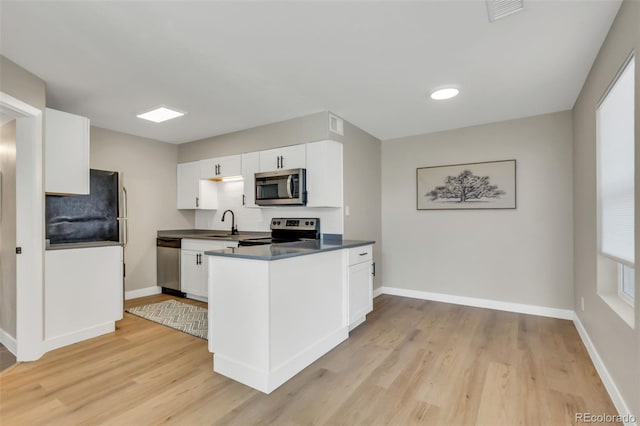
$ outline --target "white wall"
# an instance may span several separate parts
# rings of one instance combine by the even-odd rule
[[[156,238],[158,230],[193,228],[193,211],[180,211],[176,209],[176,181],[177,145],[170,144],[95,127],[91,127],[90,154],[91,167],[97,169],[119,171],[123,173],[123,182],[128,192],[129,242],[125,250],[125,262],[126,266],[125,289],[127,291],[156,286]]]
[[[572,144],[571,111],[534,117],[386,141],[382,145],[382,222],[384,286],[564,309],[573,309]],[[430,166],[500,160],[517,159],[517,210],[416,211],[416,168]]]
[[[242,205],[242,199],[245,181],[234,181],[230,182],[218,182],[218,202],[220,207],[216,210],[196,210],[195,215],[195,229],[231,230],[231,215],[227,214],[224,222],[220,221],[225,209],[230,209],[234,212],[236,225],[240,231],[255,231],[270,232],[270,223],[272,217],[320,217],[321,233],[343,234],[342,208],[277,207],[271,208],[247,208]]]
[[[633,414],[640,418],[640,302],[640,274],[636,273],[635,328],[626,323],[598,294],[597,204],[596,131],[595,112],[599,101],[632,50],[636,52],[635,120],[636,172],[636,230],[636,265],[640,264],[640,188],[639,182],[640,157],[640,68],[637,64],[640,50],[640,2],[624,0],[581,91],[573,110],[574,142],[574,196],[575,210],[574,214],[575,244],[574,248],[575,264],[575,311],[599,354],[617,389],[613,396],[614,402],[623,400]],[[584,297],[584,311],[580,306]]]

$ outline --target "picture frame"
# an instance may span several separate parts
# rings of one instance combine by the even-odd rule
[[[516,209],[516,159],[507,160],[422,167],[416,169],[416,202],[417,210],[467,210],[490,209]]]

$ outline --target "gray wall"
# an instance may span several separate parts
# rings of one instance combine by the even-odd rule
[[[573,309],[572,152],[571,112],[567,111],[528,118],[385,141],[382,145],[382,201],[384,286],[564,309]],[[517,210],[416,210],[416,168],[430,166],[501,160],[517,159]]]
[[[178,146],[178,162],[185,162],[297,144],[329,139],[343,142],[344,183],[344,205],[350,207],[350,215],[344,218],[344,237],[352,239],[375,239],[374,255],[379,266],[381,258],[381,177],[380,173],[381,141],[346,121],[344,122],[344,137],[328,131],[328,111],[302,117],[184,144]],[[378,268],[375,283],[379,286],[382,268]]]
[[[640,311],[638,278],[640,274],[636,273],[635,329],[627,325],[597,294],[597,224],[596,183],[596,133],[595,112],[598,102],[631,51],[635,48],[636,54],[635,126],[636,170],[640,170],[640,68],[637,54],[640,50],[640,1],[623,1],[617,16],[589,74],[573,110],[574,140],[574,200],[575,206],[574,219],[575,295],[574,306],[579,317],[628,406],[636,416],[640,416]],[[639,234],[640,228],[640,188],[638,176],[636,171],[636,265],[640,264]],[[584,296],[586,310],[581,310],[580,300]]]
[[[16,241],[16,123],[13,119],[0,128],[0,160],[1,188],[0,245],[0,329],[15,338],[16,334],[16,256],[15,251]]]
[[[128,193],[129,242],[125,250],[126,273],[125,290],[130,291],[156,285],[156,252],[155,239],[158,230],[190,228],[193,222],[193,211],[180,211],[176,209],[176,169],[178,146],[95,127],[91,127],[90,152],[91,168],[123,172],[123,181]]]
[[[2,55],[0,55],[0,90],[10,95],[39,109],[44,110],[45,106],[45,82],[33,74],[22,68]]]

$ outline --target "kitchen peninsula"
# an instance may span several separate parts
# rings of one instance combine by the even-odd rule
[[[361,323],[372,305],[372,241],[355,241],[336,238],[326,238],[316,240],[225,249],[205,252],[209,265],[209,350],[214,353],[214,371],[266,393],[271,392],[347,338],[350,328]]]

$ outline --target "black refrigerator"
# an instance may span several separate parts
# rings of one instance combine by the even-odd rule
[[[90,169],[90,193],[86,195],[46,195],[45,209],[46,223],[46,237],[50,244],[115,242],[125,245],[127,237],[126,220],[126,191],[122,185],[121,173],[116,172]]]

